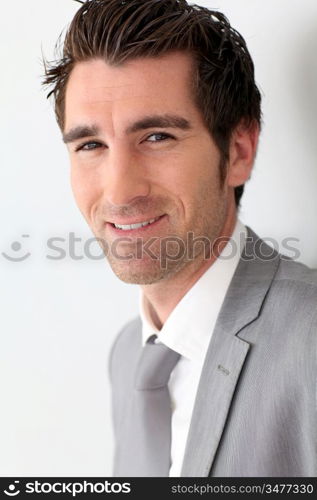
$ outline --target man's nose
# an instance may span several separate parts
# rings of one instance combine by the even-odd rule
[[[139,155],[133,154],[127,150],[122,149],[119,151],[113,151],[109,153],[105,176],[104,190],[108,203],[114,206],[118,206],[131,204],[135,199],[148,196],[150,192],[150,183],[146,175],[146,169]]]

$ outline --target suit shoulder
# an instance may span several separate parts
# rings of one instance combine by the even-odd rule
[[[256,263],[260,265],[257,269],[260,271],[265,272],[266,267],[261,264],[265,264],[269,261],[276,261],[278,265],[271,267],[276,269],[273,281],[276,285],[279,282],[287,281],[295,286],[297,285],[299,289],[308,286],[312,287],[313,289],[317,287],[317,269],[312,269],[300,262],[282,254],[281,254],[270,246],[247,226],[248,236],[245,247],[246,255],[242,255],[242,258],[247,255],[256,256]],[[268,268],[270,271],[270,266]]]
[[[312,269],[302,263],[281,257],[280,263],[268,295],[274,301],[275,305],[278,309],[280,317],[287,317],[294,322],[298,322],[310,329],[314,331],[314,338],[316,337],[317,319],[317,270]],[[305,328],[302,325],[301,329]]]
[[[108,363],[110,375],[110,379],[112,379],[113,367],[115,361],[118,356],[120,356],[120,353],[131,353],[138,348],[139,341],[137,340],[141,339],[141,331],[142,325],[140,317],[138,316],[124,325],[120,330],[115,338],[109,353]]]
[[[299,288],[304,288],[308,286],[317,291],[317,269],[312,269],[304,264],[290,259],[282,255],[280,257],[280,263],[275,277],[275,281],[288,281]]]

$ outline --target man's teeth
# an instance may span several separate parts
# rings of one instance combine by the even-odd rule
[[[144,222],[128,225],[124,225],[114,224],[114,225],[117,229],[126,230],[137,229],[148,225],[153,223],[154,222],[160,218],[158,217]]]

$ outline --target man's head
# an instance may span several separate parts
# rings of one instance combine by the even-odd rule
[[[62,60],[47,70],[45,83],[54,85],[52,92],[55,98],[56,114],[60,128],[64,130],[65,112],[65,92],[69,76],[76,63],[98,57],[115,66],[139,57],[156,57],[177,49],[193,55],[195,63],[192,76],[193,97],[204,118],[205,123],[216,143],[224,159],[228,158],[230,137],[237,124],[244,119],[246,125],[260,124],[261,116],[261,97],[254,80],[254,67],[245,42],[241,35],[232,28],[223,14],[200,6],[190,5],[184,0],[86,0],[75,15],[65,39]],[[243,185],[235,189],[237,206],[243,191]]]
[[[230,211],[230,199],[238,203],[253,162],[260,123],[260,95],[254,81],[254,67],[243,38],[231,27],[223,14],[197,6],[190,6],[183,0],[91,0],[84,3],[75,16],[66,35],[62,60],[46,70],[46,84],[53,84],[57,120],[71,151],[73,189],[80,209],[97,236],[111,244],[121,234],[133,238],[133,256],[136,249],[136,236],[160,238],[174,236],[184,239],[191,230],[195,237],[205,236],[213,240],[220,234]],[[186,264],[186,258],[171,263],[166,271],[143,259],[123,261],[114,257],[109,259],[116,273],[126,281],[148,283],[162,279]],[[115,229],[112,223],[125,224],[149,220],[164,215],[153,225],[127,232]],[[131,253],[131,243],[126,243],[125,253]],[[152,248],[158,254],[157,242]]]

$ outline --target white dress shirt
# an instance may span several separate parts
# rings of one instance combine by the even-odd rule
[[[154,333],[158,336],[157,341],[163,343],[180,354],[180,359],[173,371],[168,384],[172,405],[172,431],[171,454],[172,462],[169,477],[180,477],[187,438],[196,394],[206,352],[211,339],[215,324],[231,280],[235,271],[245,244],[247,233],[245,226],[238,219],[230,240],[217,259],[197,281],[176,306],[167,319],[160,331],[154,326],[150,316],[146,300],[142,292],[140,298],[140,314],[142,321],[142,339],[144,344],[150,336]]]

